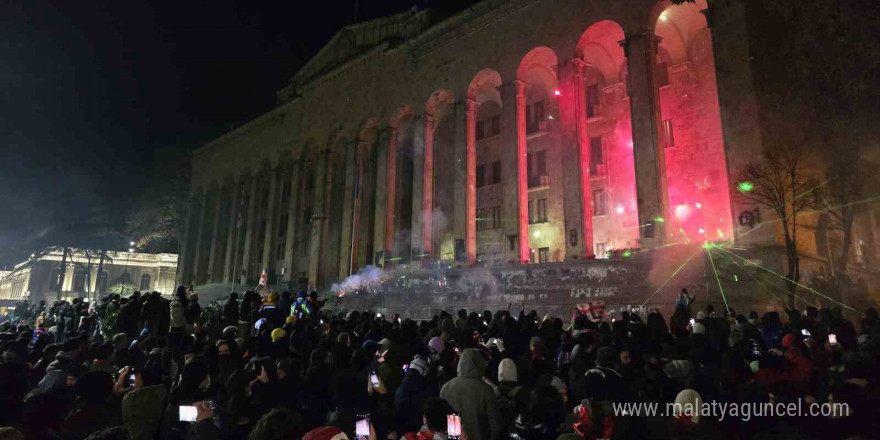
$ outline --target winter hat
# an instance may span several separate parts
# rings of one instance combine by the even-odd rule
[[[705,325],[699,322],[695,322],[693,325],[692,332],[694,334],[705,334],[706,330]]]
[[[705,312],[701,311],[698,311],[696,315],[696,319],[698,320],[702,320],[706,318],[706,316]]]
[[[438,354],[442,353],[445,348],[445,345],[441,337],[435,336],[429,340],[428,346],[431,351]]]
[[[271,338],[273,342],[274,342],[285,337],[286,333],[284,329],[280,328],[275,328],[271,333]]]
[[[675,399],[675,409],[676,413],[674,415],[687,421],[688,420],[695,424],[699,422],[702,399],[699,393],[691,389],[685,389],[678,393]]]
[[[340,428],[333,426],[325,426],[323,427],[315,428],[307,433],[301,440],[348,440],[347,435]]]
[[[795,336],[792,334],[786,334],[783,338],[782,337],[781,346],[786,349],[791,348],[793,345]]]
[[[509,358],[504,358],[500,363],[498,369],[498,378],[499,382],[518,382],[518,371],[515,362]]]
[[[267,321],[266,318],[262,318],[255,322],[254,328],[257,330],[261,330],[260,329],[266,322]]]
[[[421,376],[426,376],[429,368],[426,360],[420,357],[416,357],[409,365],[409,369],[417,371]]]
[[[285,323],[288,324],[295,322],[297,318],[296,319],[296,315],[291,315],[286,318]]]
[[[298,293],[298,298],[304,299],[308,296],[307,295],[305,291],[301,291],[299,292]]]

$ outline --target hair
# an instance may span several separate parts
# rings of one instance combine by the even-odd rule
[[[248,438],[250,440],[299,440],[302,428],[302,423],[299,414],[289,409],[281,409],[275,408],[261,417],[252,430]]]
[[[447,415],[454,410],[448,402],[439,398],[433,397],[426,400],[424,404],[424,417],[428,428],[433,431],[446,432],[447,430]]]

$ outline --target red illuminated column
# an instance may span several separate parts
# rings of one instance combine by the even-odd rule
[[[666,219],[667,190],[665,174],[665,155],[662,143],[659,91],[655,84],[654,75],[659,37],[650,32],[629,36],[622,42],[627,58],[628,67],[634,163],[640,232],[640,244],[643,249],[661,246],[665,238],[663,226],[664,222],[656,219]]]
[[[425,114],[424,153],[423,192],[423,211],[422,215],[423,223],[422,246],[423,250],[423,254],[427,254],[429,259],[433,257],[432,252],[432,223],[433,201],[433,162],[434,134],[435,118],[431,115]]]
[[[467,170],[466,176],[466,252],[468,264],[476,261],[476,190],[475,184],[476,178],[476,120],[477,102],[471,99],[467,99],[467,106],[466,161]]]
[[[520,262],[527,263],[530,259],[528,209],[527,155],[526,105],[526,83],[520,80],[516,80],[516,104],[517,146],[517,185],[519,220],[519,231],[518,231],[520,250]]]
[[[584,252],[585,257],[592,257],[594,253],[593,245],[592,200],[592,194],[590,177],[590,151],[588,126],[585,108],[586,102],[584,83],[584,71],[587,63],[576,57],[573,61],[575,73],[574,87],[575,91],[575,112],[580,173],[580,182],[582,210],[582,221]]]
[[[384,248],[386,255],[386,262],[389,257],[394,245],[394,228],[396,185],[396,167],[398,136],[396,127],[391,127],[387,155],[386,201],[385,206],[385,227]]]
[[[356,157],[356,173],[354,194],[352,228],[352,232],[350,266],[350,272],[354,273],[359,269],[357,260],[358,256],[361,233],[360,234],[361,212],[363,202],[365,157],[367,153],[368,143],[359,140],[357,144]]]

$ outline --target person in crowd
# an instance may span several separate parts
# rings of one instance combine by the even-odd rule
[[[287,295],[269,294],[263,303],[254,291],[203,306],[212,310],[193,328],[194,295],[182,286],[170,300],[150,291],[121,297],[115,294],[94,302],[20,303],[22,320],[0,322],[0,438],[29,439],[237,440],[242,439],[338,440],[355,437],[355,423],[361,416],[370,419],[371,439],[448,440],[447,417],[460,412],[464,440],[693,439],[747,440],[769,438],[837,439],[875,437],[880,428],[877,386],[880,381],[880,319],[873,308],[857,319],[847,319],[839,310],[816,307],[793,311],[718,315],[710,306],[698,311],[686,291],[674,304],[680,316],[667,321],[657,309],[621,312],[614,321],[574,311],[569,322],[532,311],[457,311],[418,321],[366,311],[340,310],[301,293],[295,303],[286,303]],[[830,415],[735,418],[702,413],[641,415],[618,411],[621,403],[697,405],[707,402],[773,404],[837,403]]]

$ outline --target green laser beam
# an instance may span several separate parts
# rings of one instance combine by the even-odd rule
[[[827,296],[809,287],[799,283],[773,271],[761,265],[756,264],[754,265],[766,271],[782,278],[813,293],[818,295],[831,301],[837,304],[839,304],[853,311],[857,310],[841,302]],[[746,259],[738,255],[734,254],[719,247],[722,251],[734,256],[740,259],[748,262],[754,264]]]
[[[642,305],[643,308],[657,293],[683,269],[690,261],[692,259],[700,252],[697,250],[676,269],[656,290],[648,297]]]
[[[798,216],[817,213],[826,213],[830,210],[864,203],[868,203],[875,200],[880,199],[880,196],[875,196],[861,200],[828,207],[822,209],[808,210],[802,211],[798,213],[794,220],[796,221]],[[741,239],[751,233],[761,229],[755,226],[755,228],[744,233],[738,235],[736,239]],[[775,219],[764,221],[760,224],[771,224],[781,222],[782,220],[776,217]]]
[[[734,264],[741,268],[749,277],[761,285],[764,290],[772,296],[777,299],[781,301],[785,302],[785,298],[779,296],[775,294],[768,288],[766,283],[765,283],[755,276],[753,275],[741,264],[727,255],[722,255]],[[777,285],[772,284],[769,286],[781,291],[787,295],[791,293]],[[806,303],[810,303],[805,299],[793,294],[791,294],[792,296]]]
[[[710,259],[710,263],[711,263],[716,280],[718,284],[721,295],[724,302],[725,308],[729,317],[730,311],[723,289],[714,261],[711,252],[707,247],[706,251]]]

